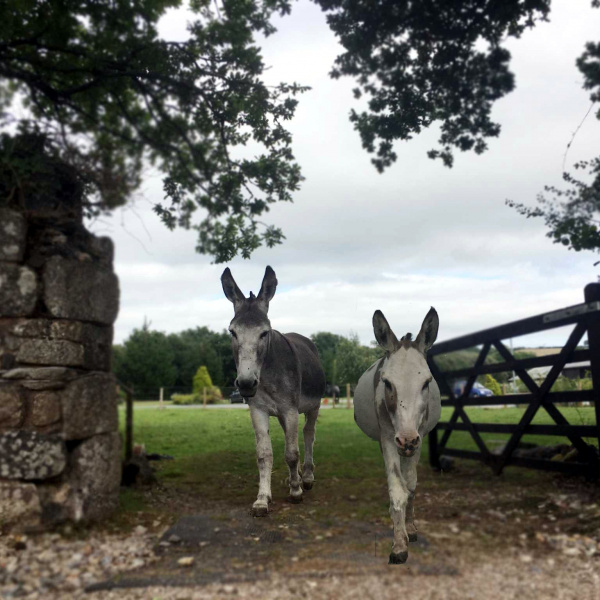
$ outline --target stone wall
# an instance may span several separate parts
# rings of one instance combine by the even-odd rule
[[[57,214],[29,216],[21,212],[0,207],[0,527],[39,529],[64,521],[98,520],[110,513],[117,505],[121,470],[121,448],[118,425],[115,381],[111,373],[112,327],[118,313],[119,291],[117,278],[112,269],[113,247],[110,239],[92,236],[77,217],[57,218]]]

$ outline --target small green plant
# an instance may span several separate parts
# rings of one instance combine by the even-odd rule
[[[198,369],[193,379],[193,392],[196,394],[202,393],[203,389],[206,388],[207,390],[213,388],[213,383],[207,368],[206,366],[202,365]]]
[[[202,403],[202,399],[195,394],[173,394],[171,397],[172,403],[175,405],[190,405],[200,403]]]
[[[553,385],[552,384],[551,392],[558,392],[577,391],[577,384],[575,380],[569,378],[564,376],[557,377],[557,379]]]
[[[204,392],[200,393],[188,394],[172,394],[171,399],[174,405],[185,405],[204,404]],[[211,388],[206,390],[206,400],[207,404],[216,404],[222,401],[223,397],[219,388],[213,385]]]
[[[498,381],[490,374],[486,374],[483,385],[490,390],[491,390],[494,396],[502,396],[502,390],[500,385]]]

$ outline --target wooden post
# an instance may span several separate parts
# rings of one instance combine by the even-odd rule
[[[591,314],[588,329],[588,340],[590,355],[590,367],[593,390],[593,396],[596,420],[596,424],[600,424],[600,313],[596,312]],[[600,283],[591,283],[586,286],[584,290],[585,302],[589,303],[600,301]],[[600,446],[600,427],[598,430],[598,442]]]
[[[438,447],[438,443],[437,426],[429,433],[429,463],[431,467],[435,470],[440,471],[441,469],[439,451]]]
[[[205,408],[207,404],[207,396],[206,385],[203,389],[203,407]]]
[[[133,396],[131,391],[129,388],[125,388],[126,396],[126,420],[125,443],[125,461],[130,460],[132,456],[133,436]]]
[[[350,409],[350,401],[351,387],[349,383],[347,383],[347,405],[347,409]]]
[[[164,389],[162,386],[160,389],[159,404],[160,411],[164,409],[164,402],[163,404],[164,398]]]

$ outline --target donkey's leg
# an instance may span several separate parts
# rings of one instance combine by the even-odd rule
[[[302,481],[304,489],[308,490],[312,489],[314,482],[314,473],[313,450],[315,435],[316,423],[320,407],[318,405],[316,408],[310,411],[305,414],[305,425],[303,429],[304,445],[304,460],[302,472]]]
[[[419,461],[421,450],[420,445],[414,456],[409,458],[404,457],[400,457],[401,469],[402,474],[406,481],[408,492],[408,497],[405,520],[409,542],[416,542],[418,538],[417,528],[414,522],[414,501],[416,493],[417,479],[417,466]]]
[[[254,502],[252,510],[253,516],[259,517],[268,515],[268,504],[271,500],[271,476],[273,461],[272,447],[269,432],[269,415],[251,406],[250,409],[251,418],[255,433],[257,458],[260,479],[257,500]]]
[[[401,472],[400,458],[392,436],[382,436],[381,447],[386,469],[390,502],[390,514],[393,523],[394,537],[392,551],[389,557],[389,564],[400,564],[405,563],[408,557],[408,536],[405,524],[406,507],[409,495],[406,485]]]
[[[302,501],[302,491],[301,480],[298,468],[299,462],[298,429],[299,413],[295,410],[290,410],[280,417],[279,419],[285,434],[285,459],[289,469],[290,497],[292,501],[297,502]]]

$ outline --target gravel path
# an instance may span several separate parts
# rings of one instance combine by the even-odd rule
[[[152,588],[141,590],[119,590],[89,595],[90,600],[115,600],[125,598],[135,600],[149,599],[156,600],[200,600],[216,598],[248,598],[266,600],[291,600],[296,598],[365,600],[371,598],[381,600],[404,598],[415,600],[593,600],[600,600],[600,578],[598,567],[589,562],[583,563],[570,559],[565,562],[525,566],[517,559],[509,559],[498,562],[485,562],[474,569],[468,564],[461,565],[462,574],[457,577],[412,575],[408,567],[390,567],[388,576],[345,577],[341,576],[287,580],[279,575],[271,579],[250,584],[224,585],[210,585],[202,588],[184,589]]]
[[[5,535],[0,537],[0,598],[73,598],[80,597],[84,588],[93,583],[104,580],[125,571],[145,566],[156,560],[152,549],[156,541],[156,536],[147,532],[146,528],[138,527],[129,535],[119,535],[102,532],[86,532],[82,539],[78,539],[77,533],[67,528],[63,534],[49,533],[34,536],[16,535]]]
[[[131,569],[139,568],[157,560],[151,551],[159,536],[139,525],[130,535],[122,535],[96,531],[88,532],[85,539],[77,539],[77,532],[32,536],[0,536],[0,598],[120,600],[187,600],[236,597],[268,600],[302,598],[396,599],[400,596],[416,600],[514,599],[567,600],[600,600],[600,558],[597,554],[572,556],[565,549],[572,546],[557,547],[549,554],[524,554],[516,548],[505,557],[469,555],[464,554],[456,559],[457,575],[425,574],[412,569],[410,565],[388,567],[381,573],[363,576],[320,573],[298,574],[292,578],[279,574],[250,583],[214,584],[189,588],[160,588],[117,589],[86,594],[85,587]]]

